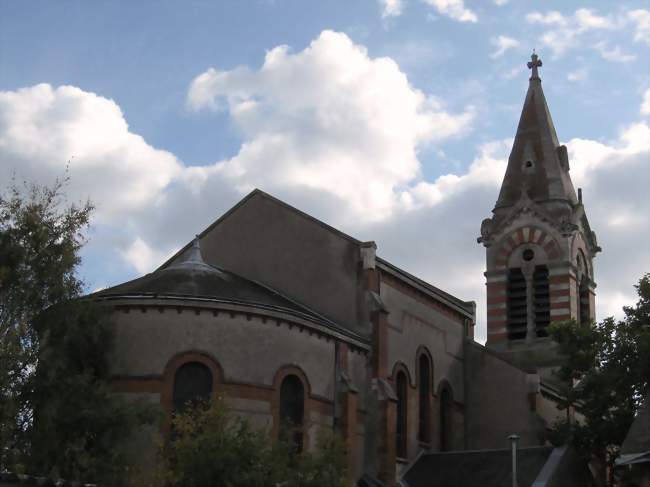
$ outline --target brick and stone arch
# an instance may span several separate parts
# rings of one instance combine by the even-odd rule
[[[395,419],[395,450],[397,458],[408,458],[408,448],[409,440],[408,435],[410,423],[409,419],[409,387],[411,383],[411,377],[405,364],[401,362],[397,362],[393,368],[392,379],[397,400]]]
[[[439,418],[440,422],[439,429],[439,443],[441,451],[450,451],[453,447],[453,417],[454,405],[453,390],[447,380],[442,380],[438,387],[439,409]]]
[[[418,440],[422,443],[431,444],[431,433],[432,403],[434,375],[433,361],[429,351],[426,347],[420,346],[416,354],[416,380],[418,395]]]
[[[296,450],[301,451],[305,445],[309,445],[308,437],[309,421],[311,411],[310,406],[311,387],[306,374],[301,368],[295,365],[287,365],[280,368],[275,375],[273,389],[274,389],[273,400],[271,407],[273,415],[273,424],[274,436],[279,439],[288,440]]]
[[[163,435],[166,440],[170,438],[172,414],[176,411],[182,410],[185,404],[190,400],[205,400],[217,398],[220,385],[223,381],[223,372],[218,362],[209,353],[198,351],[186,351],[176,355],[167,363],[163,375],[163,385],[161,397],[161,404],[166,414],[163,426]]]
[[[536,249],[542,253],[547,261],[554,261],[561,257],[562,254],[560,246],[557,241],[551,233],[539,227],[530,225],[519,228],[513,231],[501,239],[496,259],[496,269],[506,269],[510,264],[512,257],[516,250],[523,251],[522,248],[531,248]]]
[[[504,327],[508,340],[533,340],[547,335],[546,329],[551,321],[550,285],[549,262],[557,261],[561,254],[559,245],[553,236],[541,228],[533,226],[526,226],[513,231],[503,239],[498,253],[497,266],[506,270],[505,298],[498,304],[487,302],[494,307],[501,308]]]

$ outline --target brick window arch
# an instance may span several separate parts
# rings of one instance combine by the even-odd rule
[[[223,374],[220,364],[209,354],[197,351],[189,351],[177,354],[167,363],[163,375],[163,388],[161,396],[161,404],[166,414],[162,429],[163,436],[166,442],[170,439],[172,414],[182,404],[186,403],[190,396],[194,393],[204,399],[213,399],[217,397],[218,385],[222,382]],[[209,374],[212,381],[208,381],[208,374],[206,368]],[[181,382],[177,383],[177,379],[180,375]]]
[[[308,429],[309,430],[311,386],[305,373],[300,367],[293,365],[285,365],[276,372],[273,383],[273,391],[271,406],[273,418],[273,433],[275,438],[287,440],[299,451],[305,449],[309,443]]]

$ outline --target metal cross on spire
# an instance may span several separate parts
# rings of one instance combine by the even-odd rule
[[[538,67],[542,67],[542,62],[539,58],[535,52],[535,50],[533,50],[533,52],[531,56],[531,61],[527,63],[528,68],[533,70],[532,71],[531,79],[539,79],[538,71]]]

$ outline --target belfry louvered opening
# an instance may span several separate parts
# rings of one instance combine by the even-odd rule
[[[547,336],[547,328],[550,322],[550,309],[549,274],[547,266],[536,266],[533,275],[533,304],[535,316],[535,322],[536,336],[543,337]]]
[[[507,303],[508,321],[508,339],[513,340],[522,339],[526,338],[527,322],[527,306],[526,301],[527,291],[525,278],[520,268],[511,268],[508,272]]]

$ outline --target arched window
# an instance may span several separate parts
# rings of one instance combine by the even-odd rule
[[[440,447],[441,451],[450,451],[452,448],[452,442],[453,428],[452,424],[453,420],[453,397],[451,391],[448,386],[443,386],[440,395]]]
[[[396,424],[396,456],[402,458],[407,458],[407,378],[404,372],[399,371],[396,376],[396,389],[397,401]]]
[[[425,353],[421,353],[419,359],[419,382],[418,386],[419,400],[419,408],[418,437],[419,441],[427,443],[430,442],[430,433],[431,385],[431,369],[429,357]]]
[[[282,381],[280,389],[280,406],[279,410],[280,426],[280,438],[291,443],[291,448],[298,452],[302,450],[303,444],[304,402],[305,397],[304,388],[301,380],[295,375],[287,375]]]
[[[188,362],[179,367],[175,373],[173,391],[173,408],[174,412],[181,412],[190,404],[196,401],[209,400],[212,394],[213,382],[212,372],[207,366],[199,362]]]

